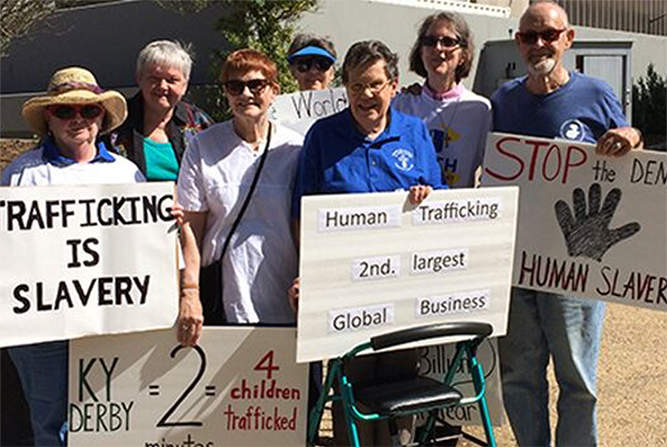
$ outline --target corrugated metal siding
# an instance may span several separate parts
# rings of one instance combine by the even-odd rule
[[[583,26],[642,33],[656,35],[667,36],[667,0],[559,0],[558,3],[567,11],[571,24]]]

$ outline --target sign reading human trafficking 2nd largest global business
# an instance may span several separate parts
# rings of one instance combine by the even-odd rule
[[[300,276],[301,282],[298,321],[297,361],[311,361],[341,355],[355,345],[381,333],[441,321],[482,321],[492,324],[496,336],[505,335],[516,219],[517,187],[481,190],[467,189],[433,191],[420,205],[409,204],[407,192],[307,196],[302,199]]]
[[[173,202],[173,183],[151,183],[150,184],[24,187],[0,188],[0,273],[0,346],[9,346],[91,335],[170,327],[176,319],[177,307],[176,232],[170,230],[174,222],[170,213]]]
[[[667,154],[648,151],[634,151],[622,157],[603,156],[596,154],[594,145],[581,143],[504,134],[490,134],[488,141],[484,166],[484,185],[520,185],[521,191],[513,285],[520,287],[615,302],[658,310],[667,311]]]

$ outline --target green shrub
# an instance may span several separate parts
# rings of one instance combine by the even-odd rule
[[[666,139],[667,129],[667,77],[660,76],[655,70],[653,64],[650,64],[647,69],[646,76],[642,76],[633,87],[633,126],[638,128],[643,132],[649,146],[656,143],[664,148]]]

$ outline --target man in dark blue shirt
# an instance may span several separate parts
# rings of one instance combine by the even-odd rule
[[[517,288],[513,288],[510,309],[508,335],[499,340],[501,366],[505,407],[515,436],[520,446],[551,446],[548,401],[549,393],[546,372],[549,356],[553,358],[556,378],[560,388],[556,434],[556,446],[597,446],[596,411],[596,372],[605,309],[603,302]],[[619,157],[642,144],[641,133],[627,124],[619,102],[608,85],[600,81],[575,72],[568,72],[563,65],[563,55],[573,42],[574,30],[569,26],[566,13],[559,5],[549,1],[541,1],[532,4],[522,16],[516,39],[519,50],[527,68],[528,76],[506,83],[492,96],[493,130],[497,132],[597,143],[597,153]]]

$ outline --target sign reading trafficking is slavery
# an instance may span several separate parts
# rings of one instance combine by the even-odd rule
[[[296,446],[305,444],[308,383],[307,376],[308,366],[295,364],[295,328],[206,327],[199,346],[185,348],[177,344],[174,330],[165,330],[81,339],[70,342],[69,379],[69,446],[120,446],[153,447],[177,446],[200,447],[227,446]]]
[[[504,134],[491,134],[488,139],[483,180],[484,185],[520,185],[521,199],[513,284],[520,287],[615,302],[658,310],[667,311],[667,154],[647,151],[634,151],[622,157],[597,156],[594,145]]]
[[[174,222],[170,214],[173,198],[173,182],[147,184],[23,187],[0,188],[0,273],[0,347],[72,338],[96,334],[117,333],[173,326],[177,313],[176,231],[169,231]]]
[[[301,284],[298,318],[297,361],[301,362],[336,357],[373,336],[395,330],[438,322],[481,321],[492,324],[495,336],[505,335],[518,195],[517,187],[481,190],[467,189],[433,191],[421,205],[410,205],[406,192],[309,196],[302,198],[300,278]],[[428,340],[426,345],[439,343],[443,340]]]
[[[304,135],[315,121],[341,111],[347,107],[348,101],[344,87],[334,89],[303,91],[278,96],[274,101],[269,112],[271,119]]]

